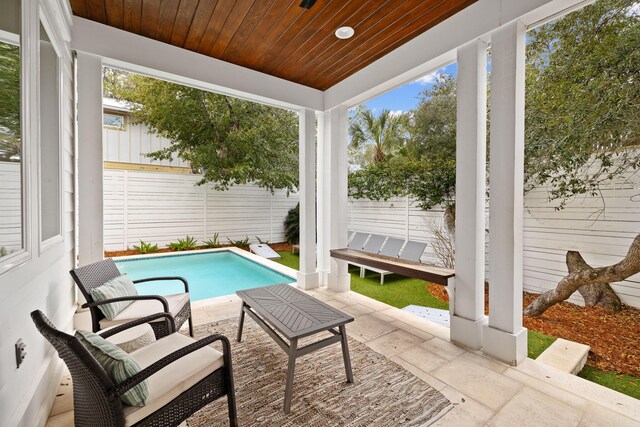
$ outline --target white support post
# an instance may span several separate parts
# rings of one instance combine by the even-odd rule
[[[303,289],[313,289],[319,286],[318,274],[316,270],[316,210],[315,159],[315,111],[308,109],[304,109],[299,112],[299,144],[300,218],[300,264],[297,285]]]
[[[341,292],[348,291],[351,287],[351,279],[346,261],[329,258],[329,249],[345,248],[347,244],[347,220],[348,198],[347,177],[349,170],[347,143],[347,117],[348,111],[346,107],[341,106],[324,113],[324,131],[323,152],[324,158],[323,167],[324,181],[326,186],[324,203],[330,206],[323,206],[325,226],[328,222],[328,229],[324,229],[326,239],[322,249],[329,262],[329,273],[327,279],[327,288]]]
[[[486,158],[486,66],[487,44],[480,40],[476,40],[461,47],[457,52],[458,71],[457,86],[457,117],[456,172],[455,279],[453,289],[448,291],[453,293],[453,301],[451,305],[451,341],[476,350],[482,348],[482,328],[487,323],[484,314],[485,224]]]
[[[102,62],[100,57],[78,51],[77,56],[77,107],[78,115],[77,119],[78,141],[78,223],[79,241],[78,248],[79,264],[84,265],[104,259],[103,210],[103,158],[102,135]]]
[[[328,283],[328,276],[330,268],[329,245],[330,236],[329,227],[330,209],[329,198],[330,194],[329,189],[329,157],[330,153],[328,140],[325,136],[325,117],[329,113],[320,113],[317,115],[318,123],[317,130],[318,134],[317,155],[318,153],[317,166],[317,260],[320,285],[326,287]]]
[[[527,357],[527,330],[522,326],[523,258],[523,196],[524,150],[525,40],[525,26],[517,21],[500,28],[491,34],[492,61],[490,172],[490,250],[489,269],[491,277],[489,299],[490,303],[489,322],[484,331],[484,352],[503,361],[516,365]]]

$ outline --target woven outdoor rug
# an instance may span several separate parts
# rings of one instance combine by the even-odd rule
[[[246,316],[242,343],[236,343],[237,320],[229,320],[203,325],[195,329],[195,336],[200,338],[210,334],[219,333],[228,337],[232,345],[232,359],[236,393],[238,417],[240,426],[354,426],[426,426],[436,421],[452,407],[451,403],[439,392],[400,366],[353,339],[348,339],[354,378],[354,384],[347,384],[340,345],[336,344],[297,359],[295,372],[291,413],[284,415],[283,406],[286,372],[288,359],[285,353],[254,321]],[[205,407],[187,420],[189,427],[228,425],[227,399],[223,397]],[[300,341],[299,347],[325,337],[322,333]]]

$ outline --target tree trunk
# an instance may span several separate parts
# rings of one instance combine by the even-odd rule
[[[443,218],[446,230],[447,230],[453,239],[455,236],[455,203],[447,203],[445,207]]]
[[[611,287],[609,283],[601,283],[597,284],[589,283],[578,288],[578,292],[582,295],[586,306],[599,306],[607,308],[614,312],[620,311],[622,307],[620,299]],[[593,269],[584,259],[578,251],[568,251],[566,257],[566,263],[570,274],[580,270]]]
[[[524,311],[525,315],[539,316],[552,306],[567,299],[576,291],[586,286],[585,292],[591,303],[594,299],[597,305],[607,306],[607,300],[612,301],[609,307],[616,311],[621,308],[621,302],[610,287],[609,283],[624,280],[631,276],[640,272],[640,234],[638,234],[631,245],[624,259],[616,264],[610,266],[594,268],[589,266],[582,258],[579,253],[571,251],[567,253],[567,263],[570,269],[569,274],[562,279],[554,290],[547,291],[534,300]],[[616,299],[611,299],[614,294]]]

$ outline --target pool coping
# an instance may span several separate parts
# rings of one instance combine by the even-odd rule
[[[187,251],[166,252],[160,253],[130,255],[111,258],[115,261],[155,258],[166,256],[184,256],[194,254],[209,253],[229,251],[235,254],[246,258],[263,266],[271,269],[279,273],[292,278],[294,282],[290,283],[291,286],[296,286],[298,278],[299,271],[241,249],[236,247],[223,247],[225,248],[203,249]],[[193,307],[197,307],[210,304],[222,300],[231,296],[236,297],[235,293],[231,294],[205,299],[190,302]]]

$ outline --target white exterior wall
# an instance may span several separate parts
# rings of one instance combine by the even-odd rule
[[[284,242],[283,221],[288,211],[298,203],[298,194],[287,195],[286,191],[278,190],[273,195],[268,191],[253,185],[232,186],[228,191],[215,191],[211,185],[201,186],[194,185],[201,179],[200,175],[124,170],[104,169],[104,208],[105,250],[110,251],[131,248],[142,240],[163,246],[187,235],[195,237],[199,242],[211,238],[217,231],[221,243],[228,243],[227,239],[240,240],[248,236],[251,242],[256,242],[256,236],[271,242]]]
[[[524,271],[523,280],[525,291],[539,293],[555,287],[560,279],[567,274],[565,255],[568,250],[578,250],[591,266],[602,266],[616,263],[624,257],[632,241],[640,231],[640,174],[621,177],[603,188],[602,198],[589,196],[577,197],[562,210],[555,210],[556,204],[548,202],[547,189],[541,188],[530,191],[524,198]],[[351,199],[349,205],[349,230],[376,233],[396,237],[430,242],[431,237],[427,231],[429,221],[442,221],[443,210],[439,207],[425,212],[410,202],[407,216],[407,198],[397,198],[384,202]],[[636,275],[623,282],[612,285],[624,303],[636,307],[640,307],[640,275]],[[428,263],[438,263],[438,259],[428,245],[422,260]],[[568,300],[577,304],[583,304],[582,296],[576,293]],[[485,274],[490,279],[488,269]],[[602,213],[603,205],[607,209]]]
[[[74,171],[73,72],[71,52],[68,41],[66,19],[70,19],[69,3],[61,1],[42,1],[42,6],[49,14],[55,37],[62,46],[63,87],[62,92],[63,107],[62,114],[62,160],[60,177],[63,183],[62,213],[63,217],[62,239],[44,249],[40,248],[39,236],[38,173],[38,124],[36,59],[38,27],[38,2],[23,2],[23,26],[29,24],[28,39],[24,43],[31,43],[25,76],[28,90],[24,121],[27,126],[24,136],[28,149],[24,163],[28,165],[26,206],[28,259],[0,276],[0,381],[0,426],[41,426],[45,423],[59,385],[63,364],[54,349],[37,331],[30,317],[30,311],[41,309],[59,329],[71,331],[75,304],[74,286],[68,272],[74,265]],[[20,337],[26,345],[27,356],[20,368],[16,368],[14,345]],[[54,162],[58,159],[42,159]]]
[[[103,157],[104,161],[171,166],[184,167],[191,167],[188,163],[177,157],[171,160],[153,160],[145,155],[145,154],[169,147],[171,143],[169,139],[150,133],[146,124],[132,124],[129,116],[127,115],[124,129],[121,130],[108,127],[103,127]]]

